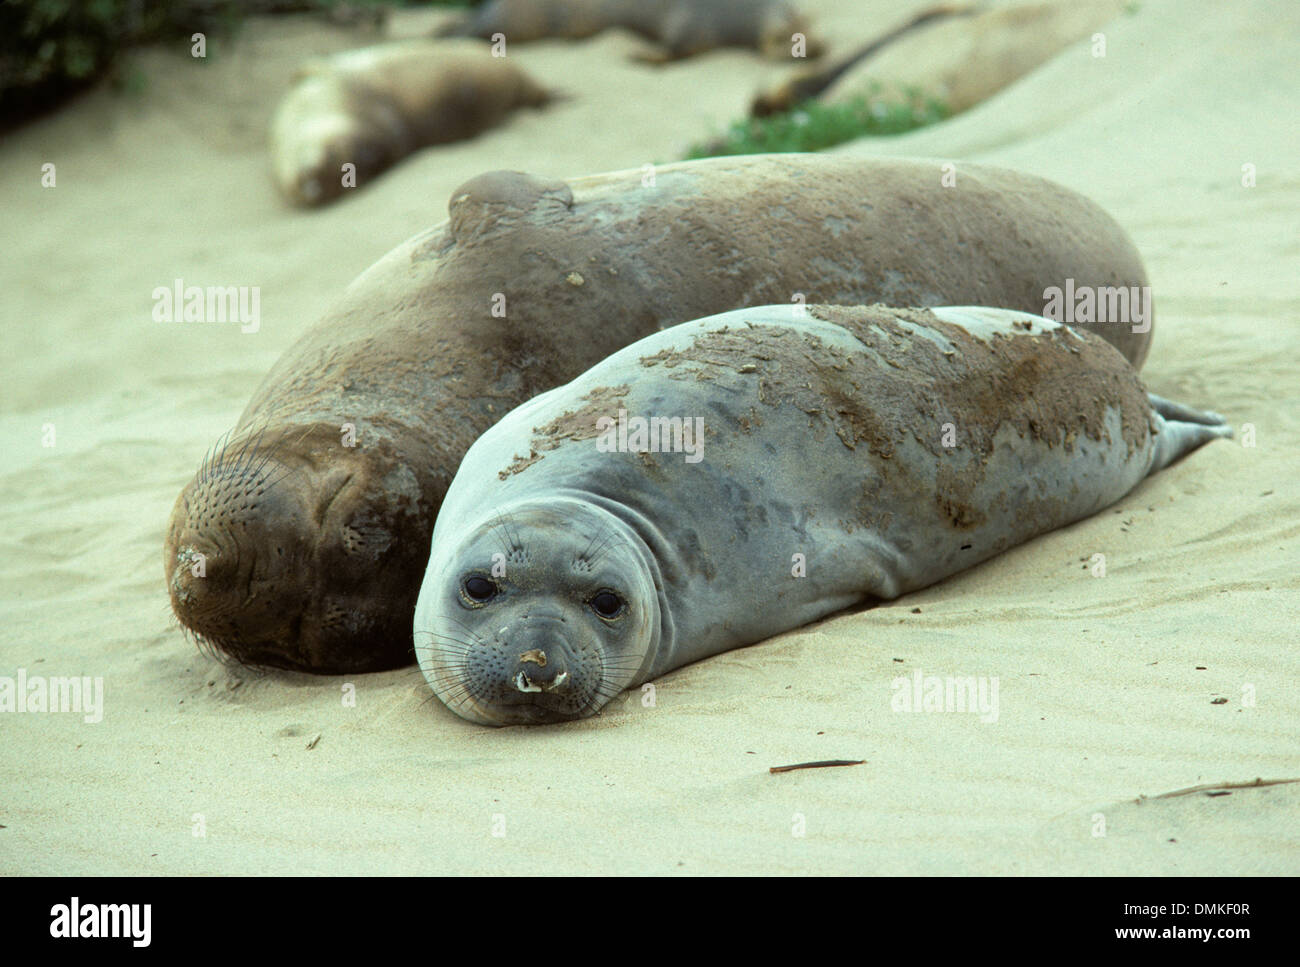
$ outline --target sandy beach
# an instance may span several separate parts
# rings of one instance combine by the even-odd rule
[[[74,713],[0,712],[0,873],[9,874],[1225,874],[1300,874],[1300,783],[1226,788],[1300,777],[1300,169],[1294,58],[1300,46],[1300,8],[1290,1],[1147,0],[1105,28],[1105,57],[1083,41],[978,107],[930,129],[835,148],[847,154],[1003,165],[1051,178],[1096,200],[1128,230],[1147,263],[1156,297],[1156,338],[1142,377],[1152,393],[1225,414],[1237,431],[1142,484],[1113,508],[929,588],[681,669],[656,682],[654,707],[627,693],[595,718],[551,727],[488,729],[458,719],[433,698],[417,669],[339,678],[257,672],[221,665],[187,643],[170,612],[161,566],[163,533],[173,502],[214,440],[230,428],[272,363],[366,267],[404,239],[443,220],[451,190],[479,172],[502,167],[562,178],[669,161],[743,114],[754,92],[789,70],[740,50],[718,51],[658,69],[629,59],[644,44],[626,32],[511,49],[525,71],[571,97],[465,142],[423,151],[367,187],[318,212],[289,209],[271,184],[265,138],[269,117],[301,58],[376,42],[376,35],[295,17],[251,21],[196,61],[185,43],[136,55],[148,84],[134,96],[98,89],[0,142],[5,254],[0,270],[4,400],[0,413],[0,676],[86,676],[103,680],[102,721]],[[261,328],[155,323],[151,292],[173,284],[260,286]],[[897,712],[898,679],[973,675],[998,685],[998,716]],[[801,0],[828,38],[861,38],[929,4],[871,0]],[[422,35],[447,13],[401,11],[386,36]],[[769,766],[828,759],[866,760],[859,766],[769,774]],[[56,165],[57,187],[41,187],[45,163]]]

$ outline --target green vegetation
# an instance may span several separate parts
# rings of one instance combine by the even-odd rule
[[[0,129],[58,103],[102,77],[115,74],[124,51],[137,44],[163,40],[188,39],[193,33],[230,34],[248,15],[300,12],[322,13],[339,22],[381,18],[388,7],[418,5],[421,0],[0,0]],[[132,83],[129,73],[119,77],[125,83]],[[465,6],[465,0],[453,0],[455,6]],[[424,5],[448,0],[423,0]]]
[[[950,114],[945,104],[931,98],[924,98],[919,91],[909,91],[905,101],[890,103],[876,97],[864,98],[842,104],[823,104],[817,101],[806,101],[790,110],[763,118],[747,118],[733,123],[723,135],[708,142],[695,145],[688,151],[687,159],[753,153],[818,151],[865,136],[896,135],[942,121]]]

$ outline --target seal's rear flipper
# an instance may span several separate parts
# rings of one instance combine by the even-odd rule
[[[1216,438],[1232,438],[1234,432],[1225,419],[1217,413],[1198,411],[1149,393],[1148,398],[1154,411],[1154,422],[1157,428],[1151,472],[1155,472],[1170,465],[1206,443]]]
[[[1210,411],[1200,411],[1187,407],[1154,394],[1148,393],[1148,398],[1155,410],[1167,420],[1175,420],[1206,425],[1221,425],[1227,422],[1220,414]]]

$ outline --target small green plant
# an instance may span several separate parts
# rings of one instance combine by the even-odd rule
[[[875,94],[846,103],[826,104],[813,100],[804,102],[787,111],[762,118],[746,118],[732,124],[724,134],[710,141],[691,146],[686,156],[687,160],[715,156],[759,153],[818,151],[865,136],[883,136],[900,134],[944,120],[949,114],[946,104],[910,89],[901,101],[886,101]]]

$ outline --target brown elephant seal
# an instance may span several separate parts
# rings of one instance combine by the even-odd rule
[[[544,106],[553,96],[505,58],[494,57],[480,45],[470,41],[407,41],[348,51],[310,62],[300,70],[297,81],[276,112],[271,125],[270,142],[274,178],[282,193],[293,203],[306,206],[321,204],[341,196],[348,184],[359,187],[419,148],[465,139],[500,124],[515,108]],[[345,163],[355,166],[354,172],[343,171]]]
[[[823,53],[823,44],[809,33],[807,20],[786,0],[665,0],[656,3],[643,0],[490,0],[462,20],[441,29],[442,36],[471,36],[490,40],[499,33],[509,42],[522,43],[547,38],[585,39],[611,27],[625,28],[656,44],[658,53],[641,58],[658,62],[681,59],[723,47],[748,47],[771,59],[791,59],[796,33],[804,38],[803,55],[814,59]]]
[[[936,101],[954,115],[982,102],[1122,13],[1124,0],[1073,0],[989,8],[970,4],[943,5],[928,10],[823,69],[803,72],[756,96],[750,113],[761,117],[793,108],[799,102],[813,98],[832,105],[858,100],[887,102]]]
[[[410,623],[438,508],[460,460],[475,439],[513,407],[575,376],[622,347],[663,327],[745,305],[792,301],[903,304],[988,303],[1041,312],[1047,289],[1072,278],[1078,286],[1143,286],[1147,279],[1139,256],[1121,228],[1091,201],[1046,180],[997,168],[962,166],[956,187],[941,188],[941,162],[783,154],[680,163],[659,168],[651,182],[640,169],[556,182],[507,171],[480,175],[451,194],[448,221],[394,249],[351,284],[337,305],[284,354],[252,398],[226,444],[211,456],[176,501],[166,538],[164,567],[173,608],[182,624],[214,649],[245,662],[322,672],[373,670],[412,661]],[[1152,331],[1101,323],[1097,329],[1140,366]]]
[[[767,638],[863,602],[897,598],[1110,505],[1150,475],[1210,440],[1232,435],[1224,420],[1147,396],[1133,367],[1104,339],[1027,313],[981,308],[809,307],[801,319],[782,305],[733,311],[659,332],[623,349],[574,380],[513,410],[472,445],[444,498],[414,619],[416,654],[429,686],[457,715],[485,725],[531,724],[589,717],[620,692],[694,661]]]

